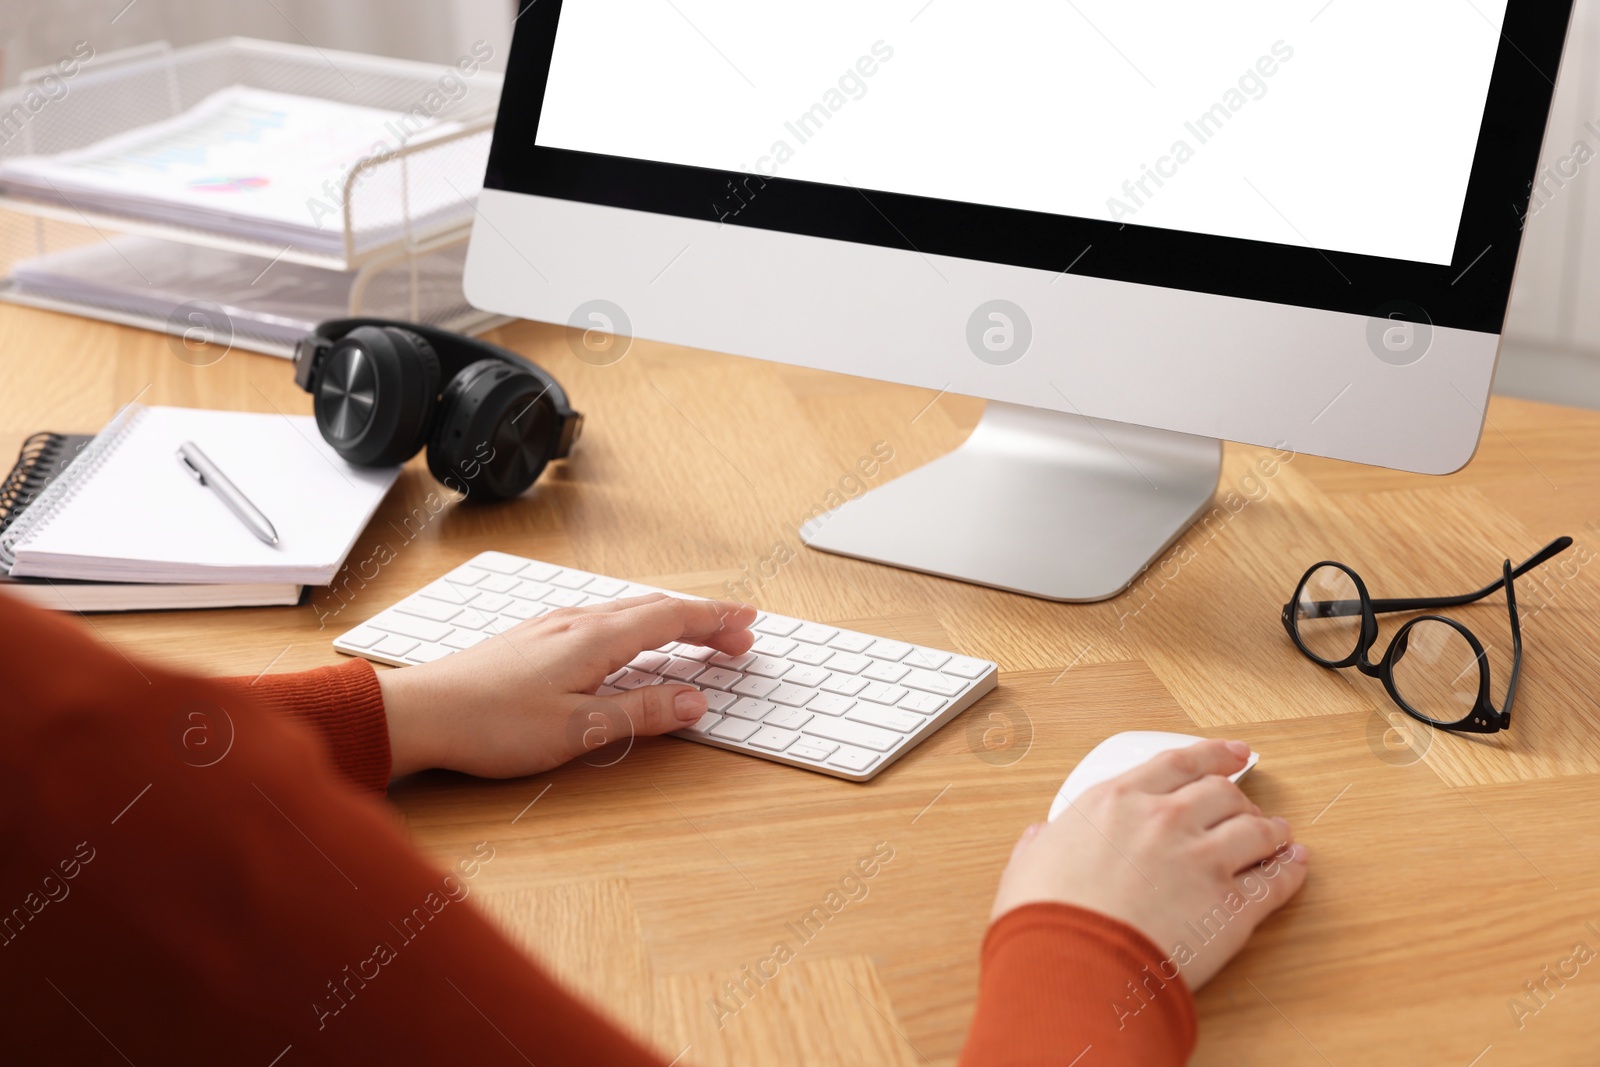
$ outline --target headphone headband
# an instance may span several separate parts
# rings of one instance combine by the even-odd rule
[[[322,358],[333,345],[353,330],[363,326],[390,327],[417,334],[429,343],[440,361],[440,389],[470,364],[486,358],[502,361],[523,370],[539,382],[543,395],[549,399],[560,421],[562,429],[554,458],[566,458],[580,430],[582,418],[572,408],[563,388],[549,373],[518,354],[487,342],[431,326],[381,318],[358,317],[325,321],[317,325],[311,333],[296,343],[294,357],[296,383],[307,392],[313,391]]]

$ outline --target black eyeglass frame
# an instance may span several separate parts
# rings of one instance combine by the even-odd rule
[[[1362,578],[1351,567],[1336,561],[1322,561],[1308,568],[1297,585],[1291,601],[1283,607],[1281,619],[1287,634],[1305,656],[1330,670],[1354,667],[1363,675],[1379,679],[1395,704],[1415,719],[1437,728],[1466,733],[1493,733],[1509,729],[1522,658],[1522,643],[1513,580],[1561,553],[1573,543],[1571,536],[1559,537],[1515,568],[1505,559],[1501,578],[1475,592],[1449,597],[1372,599]],[[1411,628],[1427,620],[1451,626],[1470,644],[1479,668],[1479,686],[1474,708],[1461,719],[1448,724],[1416,710],[1399,694],[1393,680],[1393,668],[1405,654]],[[1461,623],[1444,615],[1428,614],[1407,621],[1397,632],[1380,660],[1372,663],[1368,655],[1378,640],[1377,614],[1448,608],[1474,603],[1498,591],[1503,586],[1506,590],[1512,637],[1512,664],[1502,709],[1494,709],[1490,694],[1490,672],[1485,650],[1474,634]],[[1361,632],[1352,653],[1338,661],[1329,660],[1312,652],[1298,632],[1296,610],[1308,580],[1322,567],[1335,567],[1352,579],[1360,600],[1311,601],[1320,612],[1310,618],[1332,618],[1361,613]]]

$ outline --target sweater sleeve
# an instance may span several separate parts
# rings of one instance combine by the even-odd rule
[[[471,897],[492,879],[507,884],[491,840],[465,847],[437,868],[409,846],[382,800],[352,789],[327,750],[304,726],[259,704],[251,688],[176,675],[94,642],[67,618],[0,597],[0,671],[8,692],[0,713],[0,909],[0,1020],[7,1063],[459,1063],[552,1067],[661,1067],[669,1058],[641,1047],[525,957],[481,914]],[[343,666],[338,684],[362,685],[360,671]]]
[[[1128,925],[1096,912],[1063,904],[1025,905],[1005,914],[991,926],[985,940],[977,1008],[960,1067],[1059,1067],[1092,1050],[1082,1063],[1105,1067],[1166,1067],[1186,1063],[1197,1037],[1193,996],[1173,965],[1146,937]]]
[[[340,665],[296,673],[262,676],[256,679],[222,679],[220,684],[281,715],[298,722],[316,732],[342,777],[361,790],[382,793],[386,788],[392,766],[386,715],[376,671],[369,662],[357,659]]]

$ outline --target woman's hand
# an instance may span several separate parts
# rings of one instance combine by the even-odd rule
[[[704,696],[693,685],[659,684],[603,697],[593,695],[605,678],[643,652],[679,640],[736,656],[750,649],[755,608],[730,602],[683,599],[653,594],[603,605],[555,610],[432,663],[378,672],[389,726],[394,777],[427,768],[445,768],[485,777],[515,777],[547,770],[607,742],[674,731],[697,721],[707,708]]]
[[[1190,989],[1197,990],[1237,953],[1257,926],[1292,897],[1306,879],[1306,847],[1293,843],[1287,822],[1266,817],[1227,776],[1244,767],[1249,747],[1241,742],[1207,741],[1161,754],[1137,768],[1088,790],[1053,822],[1031,825],[1022,835],[1001,878],[991,918],[1028,903],[1062,901],[1116,918],[1138,929],[1175,962]]]

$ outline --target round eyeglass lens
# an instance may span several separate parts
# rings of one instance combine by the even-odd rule
[[[1406,631],[1404,647],[1392,665],[1392,677],[1396,693],[1417,714],[1433,722],[1446,725],[1460,722],[1470,716],[1476,704],[1480,681],[1481,662],[1465,636],[1450,624],[1431,619],[1421,619]]]
[[[1362,620],[1360,595],[1352,577],[1344,569],[1331,565],[1322,565],[1315,569],[1302,585],[1294,607],[1293,619],[1296,632],[1302,645],[1319,662],[1330,664],[1341,662],[1353,654],[1359,642]]]

